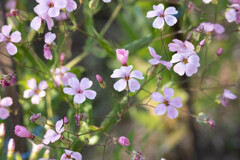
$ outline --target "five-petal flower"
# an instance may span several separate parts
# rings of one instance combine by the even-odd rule
[[[65,153],[62,155],[60,160],[72,160],[73,159],[78,160],[82,160],[82,155],[78,152],[74,152],[70,150],[65,150]]]
[[[63,131],[64,133],[64,126],[63,119],[60,120],[56,122],[55,131],[52,129],[48,129],[45,135],[44,136],[43,143],[47,145],[47,144],[56,142],[56,141],[60,139],[62,135],[61,134]]]

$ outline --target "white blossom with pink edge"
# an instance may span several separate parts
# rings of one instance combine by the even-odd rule
[[[78,104],[79,104],[83,103],[86,99],[86,97],[91,100],[95,99],[96,95],[96,92],[92,90],[86,90],[92,86],[93,82],[91,81],[87,78],[82,78],[80,82],[79,81],[76,77],[75,77],[68,79],[68,85],[71,87],[65,87],[63,90],[64,93],[70,95],[75,95],[74,98],[74,102]]]
[[[15,55],[17,52],[17,47],[13,44],[15,43],[19,43],[21,40],[21,33],[18,31],[13,32],[10,36],[11,29],[12,31],[12,26],[10,25],[4,25],[3,27],[2,25],[1,32],[3,33],[0,33],[0,43],[3,42],[5,42],[6,46],[7,47],[5,47],[10,55]]]
[[[188,52],[193,53],[197,53],[193,50],[195,49],[194,45],[190,42],[186,40],[186,41],[183,42],[183,41],[176,39],[171,40],[173,41],[173,43],[169,43],[168,46],[170,51],[173,52],[184,53]]]
[[[61,133],[64,132],[64,126],[63,119],[62,119],[58,121],[57,120],[55,127],[55,131],[52,129],[48,129],[45,135],[44,136],[43,143],[47,145],[50,143],[54,143],[55,142],[61,138]]]
[[[153,59],[150,59],[149,62],[150,63],[155,66],[156,65],[162,64],[163,65],[169,70],[171,69],[172,65],[172,63],[165,61],[159,59],[163,58],[159,55],[155,53],[157,52],[153,49],[155,48],[149,47],[148,48],[150,53],[153,57]]]
[[[78,152],[74,152],[70,150],[65,150],[65,153],[62,155],[60,160],[72,160],[73,159],[78,160],[82,160],[82,155]]]
[[[44,46],[44,57],[47,59],[52,60],[52,54],[51,50],[52,44],[56,37],[56,34],[49,32],[45,34],[45,42],[46,44]]]
[[[178,116],[178,112],[176,108],[181,108],[182,106],[182,102],[181,98],[177,97],[170,99],[173,97],[174,91],[173,89],[166,87],[165,87],[163,91],[164,95],[164,96],[161,94],[157,92],[154,92],[152,95],[152,99],[157,102],[160,102],[160,104],[155,107],[155,113],[158,115],[162,115],[166,113],[166,110],[169,118],[172,119],[176,118]]]
[[[135,70],[131,72],[131,71],[133,68],[133,66],[131,65],[129,66],[123,66],[119,69],[116,69],[114,70],[112,76],[111,74],[111,78],[121,78],[121,79],[117,81],[114,85],[114,89],[119,92],[123,91],[124,89],[128,87],[130,91],[130,92],[134,92],[140,89],[140,83],[135,79],[144,79],[142,72]]]
[[[35,79],[33,78],[29,80],[28,79],[27,84],[30,89],[24,91],[24,95],[23,96],[24,98],[28,98],[32,97],[31,100],[32,104],[38,104],[40,103],[40,99],[43,97],[45,97],[46,93],[44,90],[49,87],[48,86],[48,85],[46,81],[41,81],[38,86],[37,83]]]
[[[0,97],[0,118],[3,119],[3,120],[8,118],[10,114],[9,110],[5,107],[10,107],[13,103],[12,98],[10,97],[6,97],[2,99]]]
[[[154,28],[158,29],[162,29],[164,26],[165,21],[164,23],[165,20],[166,22],[169,26],[172,26],[176,24],[177,22],[177,18],[171,15],[179,14],[178,13],[178,12],[175,7],[170,7],[166,8],[165,12],[164,9],[164,5],[162,4],[158,4],[160,5],[154,5],[153,8],[154,10],[147,12],[147,16],[145,17],[150,18],[157,17],[154,21],[152,25]]]
[[[53,83],[57,86],[60,86],[62,83],[64,86],[68,86],[68,81],[71,77],[72,78],[77,76],[73,73],[67,71],[71,70],[69,69],[71,68],[67,68],[63,66],[59,67],[61,68],[56,68],[56,70],[55,71],[51,70],[52,73],[54,73],[54,79],[55,83]]]
[[[169,62],[173,63],[177,63],[173,68],[175,72],[182,76],[186,73],[187,76],[189,77],[196,73],[198,69],[196,68],[200,67],[200,63],[199,62],[200,60],[197,54],[187,53],[177,53],[172,56],[172,60]]]
[[[50,17],[56,17],[60,14],[60,10],[66,7],[67,3],[67,1],[65,0],[37,0],[35,1],[39,3],[34,9],[34,11],[39,13],[46,14]]]

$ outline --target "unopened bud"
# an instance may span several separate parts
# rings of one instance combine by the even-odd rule
[[[39,114],[35,114],[30,117],[30,119],[32,122],[33,123],[34,122],[39,125],[44,126],[47,124],[47,121],[45,117],[41,116],[41,113],[37,113]]]
[[[67,117],[65,115],[64,120],[64,124],[68,124],[69,122]]]
[[[88,144],[89,143],[89,139],[87,138],[85,138],[85,144]]]
[[[105,80],[104,82],[101,76],[97,74],[96,77],[96,78],[99,83],[100,87],[104,89],[105,87],[106,89],[106,85]]]
[[[220,48],[217,53],[218,57],[219,56],[223,53],[223,48]]]
[[[200,40],[199,46],[202,46],[200,47],[204,46],[205,42],[205,40],[204,38],[201,42]]]
[[[60,64],[62,65],[65,59],[65,53],[62,53],[60,57]]]
[[[9,141],[8,146],[7,159],[9,160],[13,160],[15,148],[15,142],[13,138],[12,137]]]
[[[0,126],[0,138],[5,136],[5,127],[4,123],[1,123]]]

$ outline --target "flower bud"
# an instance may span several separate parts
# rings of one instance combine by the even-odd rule
[[[202,46],[200,47],[204,46],[205,42],[205,40],[204,38],[201,42],[200,40],[199,46]]]
[[[127,140],[129,139],[123,136],[122,136],[118,138],[118,143],[124,146],[129,146],[130,144],[129,140]]]
[[[60,64],[62,65],[65,59],[65,53],[62,53],[60,57]]]
[[[41,116],[41,113],[37,113],[39,114],[35,114],[30,117],[31,122],[33,123],[34,122],[39,125],[44,126],[47,124],[47,121],[45,117]]]
[[[11,138],[8,143],[8,147],[7,158],[9,160],[13,160],[15,148],[15,142],[13,138]]]
[[[69,122],[67,117],[65,115],[64,120],[64,124],[68,124]]]
[[[100,87],[104,89],[105,87],[106,89],[106,85],[105,80],[104,82],[101,76],[97,74],[96,77],[96,78],[99,83]]]
[[[1,123],[0,126],[0,138],[5,136],[5,127],[4,123]]]
[[[208,120],[208,124],[209,124],[211,129],[213,129],[215,126],[215,121],[213,120]]]
[[[123,66],[127,66],[127,62],[129,54],[129,51],[124,49],[117,49],[116,52],[117,58],[121,63]]]
[[[17,125],[15,127],[15,133],[18,137],[25,138],[32,138],[33,135],[23,126]]]
[[[85,144],[89,144],[89,140],[86,136],[85,140]]]
[[[217,53],[218,57],[219,56],[222,54],[223,50],[223,48],[220,48]]]

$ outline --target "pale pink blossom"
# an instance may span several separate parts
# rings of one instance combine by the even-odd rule
[[[29,98],[32,97],[31,100],[32,104],[38,104],[40,103],[40,99],[43,97],[45,97],[46,93],[44,90],[48,88],[48,85],[46,81],[41,81],[38,86],[37,83],[35,79],[33,78],[29,80],[28,79],[27,84],[30,89],[25,90],[24,93],[23,97],[25,98]]]
[[[51,17],[50,17],[46,14],[40,15],[42,14],[39,14],[35,17],[34,17],[30,24],[31,28],[37,31],[39,30],[41,26],[44,22],[45,20],[47,24],[49,30],[51,30],[54,25],[54,22]]]
[[[225,89],[223,94],[221,96],[221,104],[225,107],[227,107],[229,100],[232,100],[237,99],[237,96],[233,94],[230,90]]]
[[[65,86],[69,85],[68,84],[68,80],[71,78],[76,77],[77,76],[73,73],[71,72],[67,72],[71,69],[69,68],[67,68],[63,66],[59,67],[61,68],[56,68],[56,69],[53,76],[54,78],[54,82],[56,83],[53,83],[57,86],[60,86],[61,84]],[[53,70],[52,71],[53,73]]]
[[[176,108],[181,108],[182,106],[182,102],[181,98],[177,97],[170,99],[173,97],[174,91],[173,89],[166,87],[165,87],[163,91],[164,95],[164,96],[161,94],[157,92],[154,92],[152,95],[152,99],[157,102],[160,102],[160,104],[155,107],[155,113],[158,115],[162,115],[166,113],[166,110],[169,118],[172,119],[176,118],[178,116],[178,112]]]
[[[131,71],[133,68],[133,66],[132,65],[128,66],[123,66],[119,69],[115,69],[112,75],[111,74],[111,78],[121,78],[121,79],[117,81],[114,85],[114,89],[119,92],[123,91],[124,89],[128,87],[130,91],[130,92],[134,92],[140,89],[140,83],[135,79],[144,79],[144,78],[141,71],[135,70],[131,72]]]
[[[149,51],[153,58],[154,59],[150,59],[149,62],[150,63],[155,66],[159,65],[160,64],[164,65],[169,71],[172,66],[172,63],[165,61],[159,59],[163,58],[159,55],[155,53],[157,52],[153,49],[155,48],[149,47],[148,46]]]
[[[69,12],[71,12],[77,9],[77,5],[75,1],[73,0],[66,0],[66,10]]]
[[[68,79],[68,85],[71,87],[65,87],[63,90],[64,93],[70,95],[75,95],[74,98],[74,102],[78,104],[79,104],[83,103],[86,99],[86,97],[91,100],[95,99],[96,95],[96,92],[92,90],[86,90],[92,86],[93,82],[91,81],[87,78],[82,78],[80,82],[79,81],[76,77],[75,77]]]
[[[18,137],[25,138],[32,138],[33,135],[23,126],[17,125],[15,127],[15,133]]]
[[[129,139],[123,136],[119,137],[117,141],[118,141],[118,143],[124,146],[129,146],[130,144]]]
[[[103,2],[108,3],[112,2],[110,1],[112,0],[103,0]]]
[[[38,13],[46,14],[50,17],[56,17],[60,14],[60,10],[66,7],[67,3],[67,1],[65,0],[35,0],[39,3],[34,9],[35,12]]]
[[[170,26],[172,26],[176,24],[177,22],[177,18],[171,15],[179,14],[178,13],[178,12],[175,7],[170,7],[166,8],[165,12],[164,10],[164,6],[163,4],[156,5],[154,5],[153,8],[154,10],[147,12],[147,16],[145,17],[150,18],[152,18],[157,16],[157,17],[154,21],[152,25],[154,28],[158,29],[162,29],[164,26],[164,21],[166,21],[166,23]]]
[[[215,35],[222,34],[225,32],[225,28],[220,24],[213,23],[209,22],[203,22],[195,29],[193,30],[200,32],[202,31],[206,33],[211,33]]]
[[[44,57],[47,59],[52,60],[52,54],[51,50],[52,44],[56,37],[56,34],[49,32],[45,34],[45,38],[44,53]]]
[[[2,33],[0,33],[0,43],[3,42],[5,42],[6,46],[7,47],[5,47],[10,55],[15,55],[17,52],[17,48],[14,43],[19,43],[21,40],[21,33],[18,31],[13,32],[10,36],[11,29],[12,31],[12,26],[10,25],[3,25],[1,29]]]
[[[8,109],[6,108],[10,107],[13,103],[12,98],[10,97],[6,97],[2,99],[0,97],[0,119],[4,119],[3,120],[9,117],[10,113]]]
[[[198,69],[196,68],[200,67],[200,63],[199,62],[200,60],[197,54],[187,53],[177,53],[172,56],[171,64],[172,63],[177,63],[173,68],[175,72],[182,76],[186,73],[187,76],[189,77],[196,73]]]
[[[129,51],[124,49],[117,49],[116,52],[117,59],[120,61],[123,66],[127,66],[127,62],[129,54]]]
[[[65,150],[65,153],[62,155],[60,160],[72,160],[73,159],[78,160],[82,160],[82,155],[78,152],[74,152],[70,150]]]
[[[52,129],[48,129],[45,135],[44,136],[43,143],[47,145],[50,143],[53,143],[60,139],[62,135],[61,134],[63,131],[64,133],[64,126],[63,119],[62,119],[58,121],[57,120],[55,127],[55,131]]]
[[[186,52],[195,53],[194,49],[195,49],[194,45],[190,42],[186,40],[187,41],[181,42],[183,41],[176,39],[171,40],[173,41],[173,43],[169,43],[168,45],[169,49],[171,52],[186,53]]]
[[[228,10],[226,11],[225,16],[228,22],[231,23],[235,21],[237,25],[238,24],[240,23],[240,4],[233,4],[231,5],[230,5]]]
[[[203,0],[204,3],[207,4],[211,2],[213,0]]]

